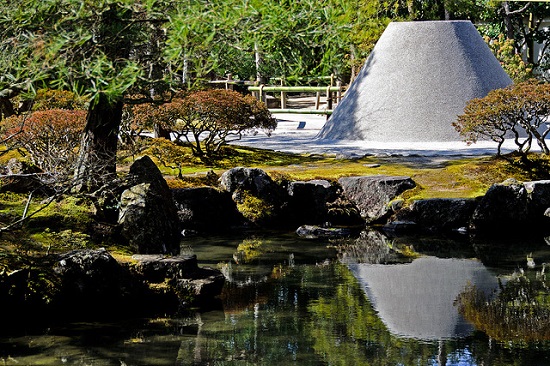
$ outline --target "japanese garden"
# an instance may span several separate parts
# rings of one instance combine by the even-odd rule
[[[0,363],[7,365],[293,365],[550,365],[550,282],[546,274],[550,251],[550,2],[537,1],[455,0],[184,0],[6,0],[0,4],[0,315]]]

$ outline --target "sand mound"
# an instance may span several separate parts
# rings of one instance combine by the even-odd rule
[[[485,96],[491,90],[505,87],[512,82],[470,21],[427,21],[423,22],[398,22],[390,23],[375,47],[358,76],[317,137],[326,140],[357,140],[390,142],[457,141],[460,137],[451,124],[463,110],[468,100]]]

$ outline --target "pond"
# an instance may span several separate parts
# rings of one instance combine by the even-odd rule
[[[361,233],[359,238],[343,240],[304,240],[291,233],[272,232],[248,233],[231,237],[196,237],[182,242],[182,252],[197,254],[200,264],[220,268],[228,279],[221,299],[212,303],[210,311],[190,311],[146,318],[98,322],[54,322],[38,325],[28,324],[21,318],[16,329],[0,330],[0,364],[83,365],[424,365],[550,365],[550,344],[548,340],[550,297],[546,288],[545,262],[550,263],[550,247],[542,240],[533,240],[526,243],[478,242],[438,238],[408,238],[390,239],[375,231]],[[537,314],[533,328],[505,330],[503,324],[513,324],[513,314],[525,319],[525,314]],[[500,304],[492,309],[504,309],[506,316],[499,318],[500,311],[487,311],[487,303]],[[519,294],[514,300],[498,296]],[[535,295],[530,299],[520,297],[534,291]],[[536,302],[538,311],[528,308]],[[465,301],[457,302],[460,293]],[[519,293],[509,290],[521,287]]]

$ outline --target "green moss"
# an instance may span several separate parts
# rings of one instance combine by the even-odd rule
[[[267,219],[273,215],[274,207],[263,200],[252,195],[247,192],[242,192],[242,201],[239,203],[237,203],[237,208],[245,218],[254,223],[259,223]]]

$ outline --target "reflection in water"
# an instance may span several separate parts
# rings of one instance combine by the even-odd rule
[[[364,288],[370,300],[381,318],[393,334],[425,340],[438,340],[469,335],[473,329],[459,314],[453,302],[468,283],[488,293],[497,288],[497,279],[479,262],[474,260],[458,259],[444,259],[433,257],[421,257],[408,264],[379,265],[367,264],[349,264],[348,267]]]
[[[443,337],[419,324],[422,337],[409,330],[411,323],[408,318],[417,318],[414,307],[431,306],[447,296],[455,288],[463,288],[467,277],[482,283],[493,284],[494,278],[479,262],[460,259],[440,259],[433,256],[412,259],[403,256],[401,248],[385,247],[378,241],[376,245],[386,254],[380,256],[373,251],[367,256],[355,245],[353,254],[333,251],[334,242],[300,240],[292,236],[279,235],[266,238],[255,236],[252,241],[247,238],[197,238],[190,244],[200,260],[211,265],[219,264],[224,267],[229,279],[222,298],[223,310],[175,315],[170,317],[132,320],[108,323],[51,325],[42,329],[33,328],[21,319],[21,328],[9,332],[0,328],[0,364],[22,364],[165,365],[393,365],[550,365],[550,351],[546,345],[514,347],[491,340],[478,330],[470,333],[457,332],[461,337]],[[365,293],[365,284],[374,286],[372,280],[376,275],[363,271],[367,266],[351,259],[360,258],[393,265],[370,265],[377,270],[398,272],[379,275],[387,277],[386,288],[404,286],[396,282],[410,283],[406,297],[396,293],[389,297],[405,315],[393,315],[380,307],[385,294],[368,297]],[[232,258],[240,244],[243,254],[237,261]],[[533,252],[537,262],[550,261]],[[416,298],[412,304],[416,291],[428,299]],[[398,316],[403,317],[405,326],[397,322]],[[457,325],[444,328],[456,332]],[[521,262],[525,263],[525,254],[521,252]],[[337,258],[346,258],[346,263],[340,263]],[[412,241],[408,246],[421,247]],[[446,320],[437,325],[452,323]],[[438,309],[427,309],[431,313]]]

